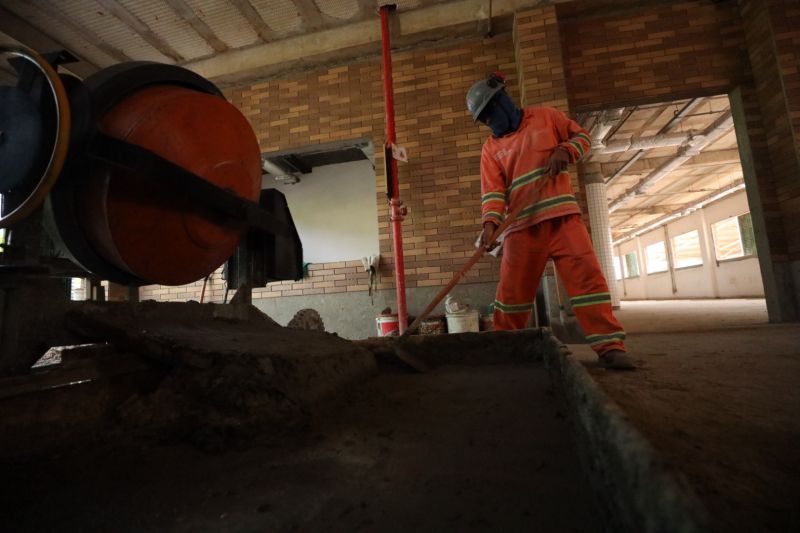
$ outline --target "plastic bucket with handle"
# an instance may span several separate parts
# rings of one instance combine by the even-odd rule
[[[394,332],[399,332],[399,322],[397,314],[392,314],[390,315],[380,315],[376,317],[377,335],[381,337],[390,335]]]
[[[456,313],[449,313],[446,315],[447,321],[448,333],[472,332],[476,332],[480,331],[480,327],[479,314],[477,310],[467,310],[467,311]]]

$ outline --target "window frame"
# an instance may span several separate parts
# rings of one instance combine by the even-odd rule
[[[749,259],[753,258],[757,258],[757,249],[755,245],[755,232],[753,228],[753,239],[754,243],[753,252],[749,254],[745,253],[745,244],[742,235],[741,217],[751,215],[751,229],[752,227],[752,215],[750,211],[728,217],[709,224],[709,229],[711,234],[714,252],[714,258],[717,265],[721,264]],[[735,220],[737,226],[739,241],[742,251],[742,255],[723,259],[718,258],[717,238],[717,234],[714,228],[718,223]]]
[[[703,256],[703,248],[699,229],[692,229],[671,237],[670,242],[673,259],[673,267],[675,271],[684,270],[701,267],[705,266],[705,260]],[[694,233],[697,235],[697,239],[699,255],[699,263],[689,265],[679,266],[677,258],[678,258],[678,254],[676,250],[675,240],[685,235]]]

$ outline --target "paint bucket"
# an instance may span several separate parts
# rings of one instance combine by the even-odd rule
[[[380,315],[376,317],[377,332],[379,337],[388,336],[393,335],[391,334],[397,335],[399,331],[399,320],[397,314],[391,314],[387,315]]]
[[[446,314],[448,333],[472,332],[476,332],[480,331],[479,313],[475,310],[468,310],[458,313],[450,313]]]

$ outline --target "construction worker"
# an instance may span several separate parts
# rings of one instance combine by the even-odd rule
[[[505,232],[500,277],[494,304],[494,323],[497,331],[526,328],[533,307],[538,284],[548,260],[552,258],[569,294],[573,309],[591,347],[597,352],[601,366],[614,369],[632,369],[636,367],[625,351],[623,328],[613,315],[609,290],[596,257],[566,170],[568,164],[575,163],[590,152],[591,139],[587,131],[556,109],[540,107],[519,109],[505,92],[505,78],[498,72],[474,84],[467,93],[467,107],[473,118],[489,127],[493,134],[484,142],[481,158],[482,217],[483,221],[482,244],[491,250],[490,238],[507,213],[524,203],[523,209]]]

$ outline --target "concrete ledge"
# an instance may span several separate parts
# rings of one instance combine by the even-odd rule
[[[670,472],[652,446],[638,430],[632,426],[619,406],[608,397],[570,350],[551,334],[547,334],[543,340],[544,361],[556,388],[569,408],[582,461],[607,516],[606,521],[611,531],[638,533],[695,533],[708,530],[705,510],[689,486]],[[588,346],[577,346],[573,350],[589,350]]]

